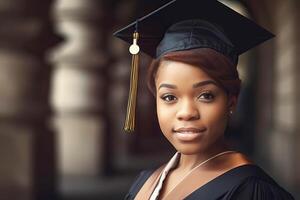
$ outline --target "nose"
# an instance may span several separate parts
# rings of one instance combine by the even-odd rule
[[[200,113],[195,101],[189,100],[184,100],[179,104],[179,108],[176,116],[178,120],[188,121],[200,119]]]

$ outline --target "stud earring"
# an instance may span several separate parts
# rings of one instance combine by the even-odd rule
[[[233,113],[232,109],[231,111],[230,109],[230,115],[234,114]]]

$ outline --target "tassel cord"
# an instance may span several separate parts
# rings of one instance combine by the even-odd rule
[[[138,82],[138,66],[139,58],[138,54],[134,54],[133,56],[132,54],[132,65],[130,81],[130,87],[128,103],[127,108],[127,113],[126,117],[124,130],[127,132],[133,132],[134,130],[135,121],[136,113],[137,96]]]

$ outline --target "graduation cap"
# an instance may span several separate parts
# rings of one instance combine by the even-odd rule
[[[133,132],[134,128],[137,87],[138,69],[138,54],[140,50],[147,54],[153,58],[158,58],[169,52],[189,50],[199,48],[210,48],[226,56],[233,64],[237,64],[238,56],[259,44],[275,36],[257,24],[221,3],[216,0],[172,0],[149,14],[138,19],[134,22],[114,33],[115,36],[131,44],[129,51],[133,55],[132,60],[131,80],[129,97],[126,120],[124,129],[128,132]]]

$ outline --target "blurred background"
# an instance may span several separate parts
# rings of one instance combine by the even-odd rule
[[[148,91],[144,79],[150,58],[144,55],[141,62],[136,134],[126,134],[122,131],[127,102],[131,58],[128,52],[128,45],[112,36],[112,32],[168,1],[166,0],[0,0],[0,200],[79,200],[122,199],[136,176],[143,169],[154,167],[166,162],[175,151],[162,136],[157,124],[154,99]],[[300,69],[300,11],[300,0],[223,0],[222,2],[255,21],[277,35],[276,38],[261,45],[240,58],[239,70],[243,83],[238,110],[235,114],[228,136],[233,146],[248,155],[280,184],[294,195],[296,199],[300,199],[300,91],[299,87]]]

